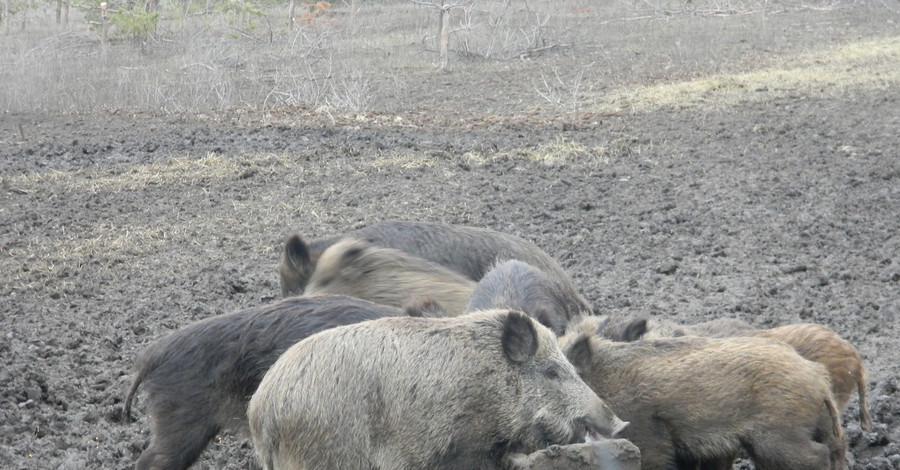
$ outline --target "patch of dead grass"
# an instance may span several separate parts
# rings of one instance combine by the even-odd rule
[[[665,107],[726,107],[749,101],[763,101],[790,94],[797,94],[805,96],[831,96],[842,93],[849,89],[875,89],[896,86],[900,81],[900,37],[890,37],[850,44],[785,59],[780,66],[736,74],[720,74],[684,82],[631,88],[589,98],[589,105],[601,112],[626,110],[636,112],[644,112]]]
[[[237,158],[225,158],[213,153],[201,158],[179,157],[147,165],[121,166],[99,169],[64,171],[34,172],[10,178],[7,184],[25,192],[50,185],[69,190],[106,192],[142,190],[150,186],[181,185],[195,186],[215,181],[253,176],[258,177],[274,176],[288,170],[295,172],[304,172],[301,163],[287,155],[274,155],[270,154],[241,156]]]
[[[557,136],[555,140],[539,146],[512,151],[494,153],[487,155],[474,152],[468,152],[461,157],[466,161],[477,164],[482,164],[492,161],[504,159],[527,159],[547,166],[562,165],[578,165],[588,168],[593,168],[607,164],[614,159],[640,156],[658,145],[651,142],[643,142],[635,137],[626,135],[613,138],[601,145],[589,147],[579,142],[569,140],[562,136]]]

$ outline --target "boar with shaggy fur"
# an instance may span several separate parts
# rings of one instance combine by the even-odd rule
[[[804,358],[823,364],[828,370],[836,403],[841,410],[845,409],[854,391],[859,395],[859,419],[861,427],[866,430],[873,430],[867,402],[867,373],[860,355],[855,347],[832,330],[822,325],[809,323],[801,324],[787,325],[771,329],[742,333],[742,335],[764,337],[780,340],[791,346]]]
[[[643,470],[693,467],[728,469],[739,452],[746,452],[760,470],[844,470],[846,447],[826,371],[821,365],[802,358],[790,347],[778,341],[764,338],[740,338],[716,339],[697,337],[672,338],[625,343],[612,341],[576,329],[560,340],[564,351],[581,376],[620,416],[632,423],[622,436],[640,447]]]
[[[831,381],[833,396],[838,407],[841,411],[845,410],[852,394],[857,392],[859,400],[859,423],[864,430],[872,430],[872,424],[867,402],[867,373],[861,357],[855,347],[826,326],[811,323],[793,324],[765,330],[760,330],[743,321],[735,319],[719,319],[691,325],[678,325],[671,321],[637,318],[627,322],[627,326],[616,328],[605,326],[600,329],[602,335],[615,340],[627,341],[689,335],[719,338],[750,336],[770,338],[781,341],[791,346],[804,358],[825,365]]]
[[[288,237],[284,243],[283,257],[279,269],[283,296],[300,295],[304,290],[323,252],[332,245],[343,239],[361,239],[380,247],[396,249],[438,264],[457,272],[473,281],[479,281],[496,261],[514,259],[526,262],[544,272],[561,285],[569,297],[576,299],[580,305],[578,310],[590,312],[592,307],[581,295],[571,279],[557,261],[533,243],[517,236],[489,229],[441,223],[405,221],[388,221],[375,224],[338,236],[316,241],[308,244],[295,234]]]
[[[347,239],[336,243],[324,251],[306,287],[305,295],[328,294],[338,294],[351,296],[399,308],[422,299],[430,299],[436,302],[452,316],[462,313],[475,286],[474,282],[456,272],[437,264],[395,249],[378,247],[362,240]]]
[[[250,402],[248,412],[254,445],[263,468],[270,470],[299,469],[386,470],[415,469],[496,469],[507,452],[531,452],[555,444],[567,444],[616,434],[627,426],[581,380],[560,350],[551,331],[519,312],[494,310],[447,318],[399,318],[378,320],[330,330],[308,338],[288,350],[268,372]]]
[[[524,262],[516,260],[510,260],[497,263],[477,284],[466,308],[467,312],[496,308],[506,308],[518,310],[537,320],[558,335],[563,334],[570,320],[586,312],[581,311],[582,305],[577,298],[572,297],[561,284],[538,269]]]
[[[133,400],[140,384],[147,391],[147,409],[150,415],[152,434],[149,446],[142,453],[136,465],[137,470],[179,470],[187,468],[198,458],[211,439],[225,428],[247,430],[246,405],[267,370],[286,349],[310,335],[333,327],[386,317],[403,315],[400,310],[357,299],[340,296],[290,298],[273,304],[201,320],[166,336],[148,347],[137,361],[137,372],[125,401],[125,415],[130,416]]]

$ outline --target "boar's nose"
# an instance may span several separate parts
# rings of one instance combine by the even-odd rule
[[[614,438],[626,429],[630,423],[619,418],[605,402],[598,398],[594,407],[595,411],[584,418],[583,421],[587,428],[586,441],[597,440],[601,437]]]
[[[614,426],[610,435],[612,439],[619,436],[631,423],[627,421],[623,421],[616,416]]]

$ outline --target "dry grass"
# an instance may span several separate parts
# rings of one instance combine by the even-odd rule
[[[142,190],[152,186],[172,186],[176,185],[195,186],[212,182],[237,179],[249,176],[260,178],[279,175],[288,170],[295,174],[302,174],[306,171],[299,162],[287,155],[251,155],[234,158],[226,158],[212,153],[201,158],[179,157],[147,165],[133,166],[120,166],[103,169],[39,172],[32,173],[10,178],[7,184],[21,191],[30,192],[51,185],[61,190],[74,191],[84,191],[93,193]]]
[[[715,75],[684,82],[619,90],[605,95],[594,96],[591,106],[584,106],[598,112],[626,110],[640,112],[672,106],[683,107],[729,107],[741,102],[770,100],[776,97],[791,94],[805,96],[830,96],[842,93],[849,89],[884,89],[900,84],[900,37],[890,37],[875,40],[860,42],[782,59],[781,66],[762,69],[744,73]]]
[[[492,161],[504,159],[508,160],[525,159],[549,166],[564,165],[576,166],[588,169],[596,168],[607,164],[612,160],[624,158],[638,158],[649,150],[659,150],[658,145],[652,142],[643,142],[632,136],[621,136],[611,139],[603,145],[590,147],[558,135],[555,140],[539,146],[511,151],[503,151],[485,155],[477,152],[468,152],[462,157],[464,161],[477,164],[482,164]]]

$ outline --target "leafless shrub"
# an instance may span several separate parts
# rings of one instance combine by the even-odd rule
[[[551,67],[552,77],[548,77],[542,69],[540,73],[541,83],[533,83],[535,91],[538,95],[546,101],[554,105],[569,111],[577,111],[582,94],[586,92],[590,92],[590,86],[586,91],[583,87],[582,81],[585,72],[593,64],[582,67],[570,80],[563,79],[557,66]]]
[[[331,108],[339,112],[360,114],[368,110],[369,103],[372,101],[374,95],[369,80],[364,74],[354,73],[342,77],[337,80],[332,82],[330,88],[330,95],[326,100],[326,104]]]
[[[456,29],[459,33],[461,44],[460,48],[464,53],[485,58],[511,58],[523,56],[550,46],[553,41],[545,35],[544,27],[552,17],[552,12],[534,10],[526,0],[514,3],[513,0],[472,2],[461,9],[461,15]]]

